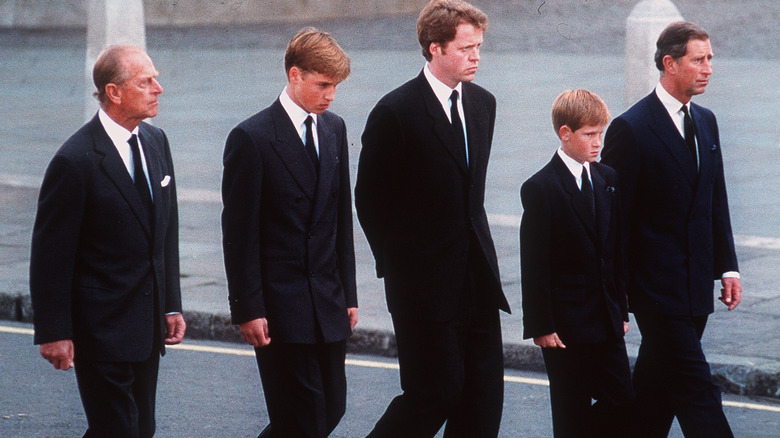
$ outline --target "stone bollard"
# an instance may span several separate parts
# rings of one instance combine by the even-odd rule
[[[626,36],[624,60],[624,103],[629,106],[648,94],[658,82],[659,72],[655,65],[654,56],[656,49],[655,44],[662,30],[669,24],[683,19],[675,5],[669,0],[641,0],[633,9],[626,21]]]
[[[85,111],[85,120],[91,120],[100,105],[93,95],[95,88],[92,79],[92,70],[97,57],[104,48],[116,44],[128,44],[146,49],[144,7],[143,0],[87,0],[87,45],[85,67],[85,84],[86,88]]]

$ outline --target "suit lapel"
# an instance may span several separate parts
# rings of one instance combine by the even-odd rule
[[[423,97],[424,104],[433,124],[433,129],[436,135],[463,172],[467,173],[467,167],[464,157],[464,151],[461,150],[459,143],[453,131],[452,125],[442,107],[433,90],[422,72],[417,77],[418,86]],[[473,117],[466,117],[468,119]]]
[[[316,171],[292,122],[278,99],[271,105],[271,113],[274,126],[275,136],[272,146],[291,175],[304,193],[310,200],[314,200],[317,182]]]
[[[557,153],[553,156],[552,163],[564,191],[569,197],[570,204],[576,215],[583,224],[592,239],[596,240],[595,229],[595,223],[588,210],[589,210],[581,191],[577,185],[575,178]]]
[[[153,140],[153,136],[145,134],[146,130],[146,125],[142,124],[139,129],[139,135],[145,156],[153,200],[155,222],[155,235],[160,235],[161,228],[167,224],[163,219],[165,213],[168,209],[167,204],[167,200],[162,194],[162,189],[161,182],[164,177],[162,158],[164,156],[163,145],[158,144]]]
[[[322,213],[329,198],[328,193],[330,193],[332,187],[334,176],[337,172],[339,158],[337,155],[337,138],[332,126],[328,126],[323,117],[318,115],[317,127],[319,144],[319,163],[320,167],[315,199],[314,210],[312,214],[312,222],[316,222]]]
[[[647,102],[650,108],[649,113],[653,116],[649,126],[652,132],[656,135],[663,146],[673,158],[673,160],[679,167],[692,187],[696,184],[697,175],[696,164],[691,156],[684,139],[669,116],[669,114],[655,93],[653,92]]]
[[[469,170],[473,173],[478,167],[480,159],[481,146],[475,133],[483,133],[489,131],[489,127],[484,123],[487,119],[484,114],[479,114],[477,106],[471,98],[468,83],[463,83],[462,89],[463,93],[462,101],[464,108],[465,119],[467,135],[468,161]]]
[[[597,229],[599,237],[599,243],[602,244],[606,241],[610,223],[611,204],[612,199],[608,190],[606,182],[598,169],[597,165],[591,164],[590,168],[594,191],[596,219]]]
[[[144,231],[150,239],[152,235],[148,217],[139,195],[133,183],[132,177],[130,175],[116,148],[100,122],[96,115],[93,120],[94,146],[96,153],[103,157],[101,161],[101,166],[107,178],[111,181],[128,204],[139,222],[140,222]]]

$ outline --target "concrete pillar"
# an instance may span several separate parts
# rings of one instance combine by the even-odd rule
[[[669,24],[683,19],[675,5],[669,0],[641,0],[633,9],[626,21],[626,36],[624,60],[625,77],[624,82],[624,102],[628,107],[649,93],[658,82],[659,72],[655,65],[654,56],[656,49],[656,42],[662,30]]]
[[[143,0],[87,0],[87,44],[85,68],[85,119],[89,120],[93,117],[99,106],[97,99],[93,95],[95,88],[92,79],[92,71],[96,58],[105,47],[116,44],[130,44],[146,50],[144,7]]]

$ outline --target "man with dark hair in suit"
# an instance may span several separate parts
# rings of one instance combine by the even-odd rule
[[[675,415],[684,434],[690,437],[731,437],[732,433],[722,409],[720,393],[714,382],[700,342],[709,315],[714,311],[713,282],[720,279],[722,286],[720,300],[731,310],[739,305],[742,291],[730,220],[717,122],[711,111],[690,101],[692,97],[704,92],[712,72],[712,51],[708,34],[700,27],[690,22],[675,22],[666,27],[658,39],[655,60],[661,75],[655,90],[613,121],[606,134],[602,161],[618,170],[627,249],[629,309],[634,313],[642,338],[633,377],[637,400],[637,418],[632,422],[636,427],[631,437],[666,437]]]
[[[147,53],[133,46],[110,46],[100,54],[93,69],[93,77],[101,107],[96,116],[61,146],[49,165],[42,183],[32,241],[30,287],[34,313],[35,339],[43,356],[58,369],[66,370],[75,365],[76,378],[88,423],[87,437],[152,437],[155,430],[155,400],[159,361],[165,344],[176,344],[182,341],[186,327],[181,311],[178,241],[178,215],[174,173],[168,141],[163,131],[142,121],[157,114],[159,94],[163,91],[157,79],[158,73]]]
[[[420,75],[384,96],[371,111],[364,130],[355,193],[358,216],[374,255],[378,277],[384,278],[387,303],[392,317],[397,344],[403,393],[393,400],[369,437],[433,437],[446,421],[445,437],[496,437],[499,431],[503,399],[503,357],[499,310],[510,311],[500,281],[497,259],[484,207],[485,182],[495,117],[495,97],[472,82],[477,71],[487,16],[470,4],[459,0],[432,0],[421,12],[417,25],[419,43],[427,62]]]
[[[550,385],[553,430],[555,437],[629,437],[627,428],[633,393],[624,336],[629,327],[623,271],[623,259],[616,192],[617,176],[613,168],[595,162],[602,147],[602,135],[609,121],[608,106],[596,95],[586,90],[568,90],[557,96],[552,109],[553,125],[561,145],[549,163],[521,186],[521,197],[524,209],[520,230],[521,270],[524,338],[533,338],[534,343],[541,347]]]
[[[229,135],[225,147],[222,191],[224,206],[222,218],[223,244],[232,320],[238,325],[245,340],[254,347],[271,423],[261,432],[260,437],[300,437],[325,438],[336,428],[346,409],[346,383],[345,370],[346,340],[357,322],[357,306],[351,194],[346,126],[340,117],[326,110],[334,99],[337,87],[350,73],[349,58],[330,35],[312,28],[304,28],[293,37],[287,47],[285,61],[288,83],[280,96],[272,105],[239,124]]]

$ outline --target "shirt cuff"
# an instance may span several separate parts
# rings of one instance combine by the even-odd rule
[[[722,274],[722,278],[735,278],[739,279],[741,278],[739,272],[735,271],[729,271]]]

